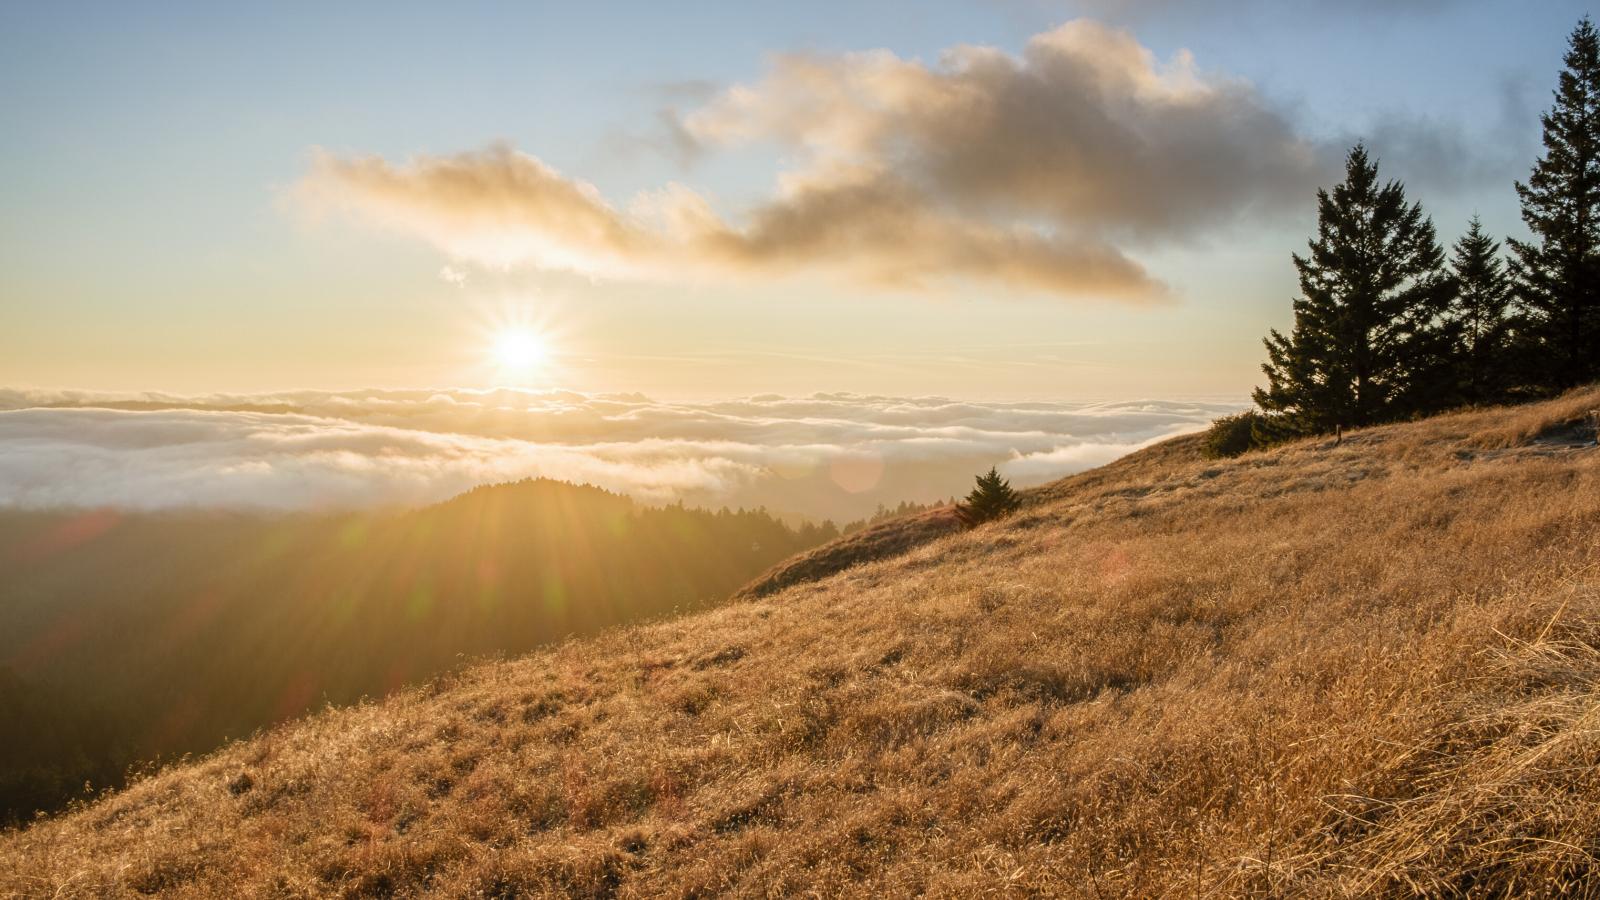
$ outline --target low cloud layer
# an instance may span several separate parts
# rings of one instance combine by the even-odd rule
[[[953,282],[978,283],[1032,293],[1151,302],[1168,292],[1132,255],[1132,247],[1185,239],[1242,216],[1303,203],[1328,161],[1247,83],[1201,71],[1185,52],[1162,62],[1127,33],[1080,19],[1032,38],[1019,56],[989,47],[957,46],[930,64],[881,51],[844,55],[790,54],[776,57],[762,81],[729,89],[670,123],[677,142],[696,155],[749,143],[773,144],[792,166],[779,174],[773,194],[741,216],[723,216],[708,197],[678,183],[615,207],[592,186],[508,145],[449,156],[419,156],[405,162],[318,153],[297,194],[313,209],[335,210],[428,240],[456,259],[497,267],[524,265],[607,277],[666,279],[825,273],[853,283],[905,290],[937,290]]]
[[[699,404],[659,403],[638,395],[589,395],[567,392],[307,392],[268,396],[187,398],[156,395],[124,397],[0,390],[0,506],[32,508],[110,506],[133,509],[200,507],[287,511],[417,505],[442,500],[478,484],[541,476],[599,485],[653,503],[683,500],[693,505],[765,506],[779,513],[843,520],[868,514],[880,503],[932,500],[965,492],[973,474],[995,463],[1019,484],[1038,483],[1109,461],[1152,440],[1195,429],[1234,407],[1230,404],[1151,402],[1105,404],[975,403],[941,399],[822,394],[803,398],[765,396]]]

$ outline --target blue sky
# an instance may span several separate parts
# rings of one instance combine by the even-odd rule
[[[306,214],[292,198],[319,147],[340,158],[450,157],[503,141],[567,177],[592,184],[613,207],[675,181],[692,187],[729,217],[771,195],[796,150],[761,139],[686,161],[669,140],[662,111],[702,109],[732,85],[761,83],[775,54],[800,51],[822,58],[880,48],[932,68],[947,48],[976,43],[1019,54],[1031,37],[1081,15],[1125,29],[1163,64],[1187,50],[1198,72],[1217,83],[1244,83],[1305,140],[1333,145],[1366,136],[1390,176],[1406,179],[1449,241],[1475,210],[1496,234],[1519,230],[1510,179],[1524,175],[1537,147],[1537,113],[1547,105],[1567,33],[1587,8],[1581,3],[1420,0],[1413,2],[1095,0],[1089,2],[646,4],[270,4],[7,4],[0,19],[0,383],[20,386],[182,391],[488,384],[497,377],[482,364],[483,333],[527,317],[548,331],[554,364],[533,380],[588,390],[639,389],[666,395],[773,390],[925,391],[986,396],[1242,395],[1255,380],[1260,334],[1286,323],[1294,284],[1287,254],[1301,247],[1312,223],[1309,193],[1299,211],[1117,245],[1174,290],[1158,309],[1055,296],[994,296],[982,282],[924,297],[802,278],[723,283],[715,279],[598,278],[520,266],[473,268],[405,230]],[[470,273],[465,286],[440,280],[444,265]]]

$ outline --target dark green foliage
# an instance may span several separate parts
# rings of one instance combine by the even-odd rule
[[[1600,379],[1600,35],[1587,17],[1573,30],[1552,109],[1542,117],[1545,150],[1526,184],[1515,184],[1533,241],[1506,240],[1513,254],[1508,266],[1476,217],[1454,248],[1449,270],[1419,204],[1407,204],[1400,183],[1379,184],[1376,167],[1359,144],[1348,157],[1345,182],[1330,192],[1319,191],[1319,228],[1306,257],[1294,256],[1303,296],[1294,302],[1295,322],[1290,337],[1273,330],[1266,341],[1268,386],[1252,395],[1276,435],[1312,434],[1406,418],[1463,403],[1497,402],[1548,394]],[[1219,422],[1212,440],[1219,452],[1245,446],[1243,423]],[[1251,441],[1263,438],[1263,423],[1254,423]]]
[[[1222,417],[1214,421],[1205,434],[1203,445],[1203,453],[1209,458],[1230,458],[1267,445],[1264,435],[1258,434],[1267,417],[1254,410],[1247,410],[1236,414]]]
[[[1456,296],[1451,308],[1451,323],[1457,333],[1458,351],[1457,360],[1461,395],[1468,402],[1491,402],[1502,398],[1509,386],[1507,376],[1511,327],[1508,311],[1511,298],[1511,283],[1499,254],[1500,244],[1483,231],[1479,219],[1473,216],[1466,234],[1454,245],[1451,267],[1456,281]]]
[[[225,736],[238,737],[328,703],[346,703],[428,679],[476,655],[514,654],[572,635],[715,604],[767,568],[838,533],[833,526],[792,529],[763,511],[644,508],[599,488],[533,480],[478,489],[431,508],[402,513],[273,517],[201,512],[139,515],[5,512],[0,518],[0,694],[0,820],[62,805],[89,781],[100,787],[117,784],[128,764],[213,749]]]
[[[1002,517],[1012,512],[1020,506],[1020,499],[1007,481],[1000,476],[996,468],[992,467],[988,473],[976,477],[976,487],[957,508],[969,524],[977,524]]]
[[[1345,182],[1330,191],[1318,191],[1319,223],[1307,256],[1293,256],[1303,296],[1294,301],[1295,323],[1289,337],[1273,330],[1265,342],[1270,359],[1263,367],[1269,386],[1253,393],[1260,409],[1276,414],[1285,430],[1308,435],[1395,419],[1439,406],[1451,348],[1449,331],[1441,324],[1454,292],[1433,227],[1418,204],[1407,204],[1404,188],[1399,182],[1379,183],[1377,166],[1359,144],[1348,155]]]
[[[1523,219],[1535,237],[1532,241],[1507,240],[1514,254],[1513,273],[1517,283],[1519,337],[1525,342],[1523,357],[1534,366],[1524,376],[1544,388],[1567,388],[1600,378],[1600,36],[1586,17],[1571,34],[1552,109],[1542,116],[1544,155],[1537,161],[1527,183],[1515,184],[1521,199]]]

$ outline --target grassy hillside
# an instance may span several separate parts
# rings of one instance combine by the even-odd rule
[[[1533,407],[1473,412],[1302,443],[1222,462],[1198,459],[1195,439],[1180,439],[1041,490],[1018,516],[753,600],[662,624],[619,629],[505,663],[486,665],[377,704],[327,712],[158,775],[81,810],[0,837],[0,893],[86,897],[160,891],[179,896],[470,895],[696,896],[717,893],[1158,896],[1596,893],[1600,851],[1600,453],[1578,421],[1600,401],[1597,389]]]
[[[268,516],[199,512],[129,515],[110,513],[0,513],[0,717],[0,820],[60,806],[86,783],[115,784],[130,763],[215,749],[228,736],[240,737],[324,705],[380,696],[461,665],[473,655],[520,652],[574,635],[709,606],[769,565],[822,539],[815,529],[791,529],[765,513],[644,508],[599,488],[534,480],[482,488],[424,510],[373,514]]]
[[[794,585],[821,579],[861,564],[895,557],[945,536],[963,531],[966,527],[952,504],[871,524],[857,531],[785,560],[768,570],[736,592],[735,599],[759,599]]]

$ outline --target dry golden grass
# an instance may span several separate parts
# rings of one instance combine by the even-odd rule
[[[331,711],[156,775],[84,809],[0,837],[0,891],[27,896],[375,896],[1038,895],[1099,897],[1600,895],[1600,452],[1576,442],[1537,441],[1575,408],[1600,406],[1600,388],[1535,407],[1464,413],[1216,462],[1199,459],[1191,437],[1042,489],[1018,516],[757,600],[661,625],[619,630],[469,673],[376,705]]]
[[[1479,433],[1473,442],[1475,446],[1491,449],[1503,449],[1524,445],[1534,441],[1593,443],[1597,440],[1596,428],[1600,425],[1600,399],[1593,390],[1576,390],[1550,402],[1509,410],[1499,425]]]

